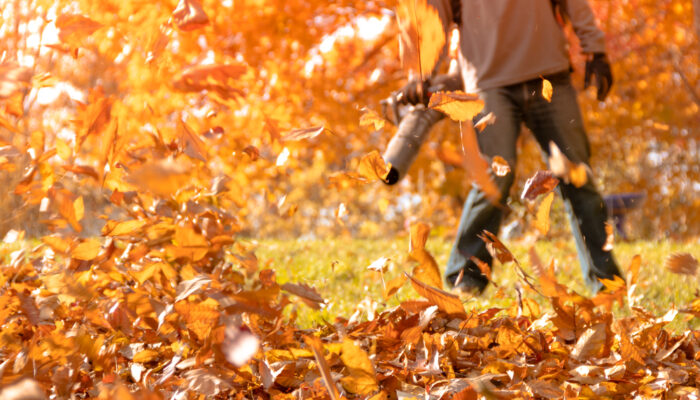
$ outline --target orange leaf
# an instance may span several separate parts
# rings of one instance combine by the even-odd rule
[[[695,257],[688,253],[676,253],[668,257],[665,261],[664,266],[670,271],[677,274],[681,274],[693,276],[696,275],[698,266],[698,261]]]
[[[101,28],[103,25],[89,18],[82,15],[70,14],[62,14],[56,19],[55,23],[56,27],[59,31],[59,39],[63,42],[74,40],[78,40],[83,38],[89,36],[97,30]]]
[[[431,286],[441,289],[443,288],[440,271],[436,261],[429,252],[425,249],[425,245],[430,229],[427,224],[420,222],[411,226],[409,257],[419,263],[413,270],[412,273],[415,278]]]
[[[88,239],[78,244],[71,252],[71,256],[76,259],[81,260],[89,261],[95,259],[101,250],[101,246],[100,242],[95,239]]]
[[[437,10],[433,7],[427,4],[426,0],[400,0],[398,6],[396,14],[399,28],[399,48],[402,65],[405,70],[418,70],[425,76],[429,76],[438,60],[445,42],[445,32]]]
[[[202,27],[209,23],[209,19],[203,9],[199,0],[180,0],[172,15],[173,20],[178,28],[184,31],[191,31]]]
[[[484,106],[484,102],[475,94],[469,94],[462,91],[454,91],[450,92],[436,92],[430,97],[429,107],[441,111],[453,120],[462,122],[469,121],[471,122],[474,117],[481,112]]]
[[[128,221],[123,221],[119,222],[115,221],[108,221],[105,225],[102,230],[102,236],[115,236],[128,235],[133,233],[137,231],[148,223],[148,220],[130,220]]]
[[[409,278],[414,289],[422,296],[438,306],[439,309],[448,314],[461,317],[466,317],[463,304],[461,302],[458,296],[428,285],[414,278],[410,274],[404,273]]]
[[[157,360],[160,354],[155,350],[151,349],[145,349],[140,351],[134,355],[132,361],[136,363],[145,363]]]
[[[404,275],[400,275],[386,283],[384,289],[383,293],[385,298],[387,299],[394,295],[405,283],[406,279]]]
[[[175,194],[179,190],[188,187],[192,182],[190,175],[192,169],[191,164],[184,162],[181,158],[177,160],[169,159],[165,159],[153,162],[147,162],[131,171],[126,177],[126,181],[132,184],[144,192],[149,192],[162,197],[169,197]]]
[[[494,156],[492,160],[491,168],[495,174],[495,175],[500,176],[504,176],[508,174],[511,170],[509,165],[507,161],[500,156]]]
[[[546,102],[551,102],[552,97],[553,93],[553,87],[550,81],[546,79],[543,78],[542,87],[542,96],[548,101]]]
[[[628,283],[630,287],[636,283],[638,278],[640,266],[641,266],[641,256],[637,254],[633,257],[627,270],[627,275]]]
[[[554,197],[554,193],[550,192],[542,201],[539,206],[537,211],[535,225],[541,234],[545,235],[548,233],[550,226],[550,221],[549,217],[551,205],[553,201]]]

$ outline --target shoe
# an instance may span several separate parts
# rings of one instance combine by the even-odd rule
[[[452,288],[453,291],[463,294],[473,296],[478,296],[483,293],[488,284],[488,279],[482,275],[474,277],[462,270],[460,273],[447,276],[446,280],[448,286]]]

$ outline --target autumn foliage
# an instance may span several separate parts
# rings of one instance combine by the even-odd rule
[[[422,222],[411,226],[408,256],[417,266],[383,286],[386,299],[409,284],[421,296],[366,321],[338,317],[313,330],[301,330],[286,310],[293,301],[322,308],[325,295],[302,282],[278,284],[273,266],[263,265],[238,236],[353,233],[371,236],[398,231],[409,213],[427,221],[455,221],[455,205],[470,181],[492,193],[488,170],[504,175],[516,169],[499,159],[488,165],[478,154],[475,136],[487,120],[471,125],[481,105],[474,95],[455,92],[435,94],[430,104],[456,121],[443,124],[416,164],[413,180],[391,193],[376,182],[389,172],[379,154],[393,128],[378,114],[379,102],[405,78],[396,38],[421,34],[419,29],[390,17],[397,4],[349,1],[315,2],[291,0],[243,1],[186,0],[154,2],[13,0],[0,5],[4,48],[0,56],[0,156],[3,246],[0,273],[0,387],[2,398],[192,399],[197,398],[432,398],[436,399],[620,397],[630,395],[679,397],[697,393],[699,332],[675,334],[663,328],[680,313],[699,315],[700,303],[656,317],[637,306],[638,257],[630,262],[626,280],[605,281],[607,289],[589,300],[557,282],[552,267],[533,261],[536,276],[530,276],[493,232],[483,235],[495,257],[519,277],[517,287],[508,289],[516,301],[511,309],[470,310],[460,297],[442,289],[440,267],[425,247],[430,228]],[[639,233],[686,237],[698,233],[697,158],[697,52],[690,29],[690,2],[629,0],[616,9],[605,2],[593,2],[610,37],[618,88],[606,106],[584,99],[601,176],[614,191],[644,191],[649,200],[644,212],[654,215]],[[551,172],[532,162],[524,164],[520,200],[543,238],[551,231],[550,208],[558,180],[587,180],[586,170],[553,153]],[[690,253],[669,256],[666,269],[695,277],[698,262]],[[405,64],[412,52],[430,52],[411,40],[401,42]],[[420,206],[398,207],[400,195],[422,194]],[[655,53],[670,57],[670,63],[646,64]],[[422,70],[432,69],[436,54],[420,60]],[[612,308],[626,307],[628,317],[614,318]],[[533,297],[552,305],[544,312]],[[30,244],[10,250],[14,241]]]

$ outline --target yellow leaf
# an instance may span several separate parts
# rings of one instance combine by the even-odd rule
[[[438,306],[438,308],[446,313],[451,315],[465,317],[466,315],[463,304],[461,302],[458,296],[449,293],[434,287],[429,286],[424,283],[419,281],[411,276],[406,274],[415,290],[419,294],[427,299],[434,304]]]
[[[551,205],[553,201],[554,197],[554,192],[549,192],[540,204],[537,211],[535,225],[538,230],[545,236],[549,230],[550,226],[550,221],[549,217]]]
[[[374,367],[369,357],[366,352],[356,345],[354,341],[346,337],[343,341],[341,353],[341,360],[348,370],[349,375],[341,379],[342,386],[350,393],[364,395],[375,392],[379,388]]]
[[[56,138],[55,143],[57,151],[58,156],[65,161],[69,160],[72,155],[72,149],[68,144],[67,142],[59,138]]]
[[[370,180],[376,180],[374,179],[384,180],[390,171],[390,167],[385,162],[377,150],[373,150],[361,158],[358,168],[358,173],[363,177]]]
[[[634,285],[637,281],[641,264],[641,256],[637,254],[633,257],[627,270],[627,279],[630,286]]]
[[[74,212],[75,217],[77,221],[79,221],[83,219],[84,215],[84,203],[82,195],[73,202]]]
[[[548,80],[543,78],[542,91],[542,96],[549,102],[551,102],[552,97],[553,93],[553,88],[551,82]]]
[[[135,354],[132,361],[136,363],[145,363],[156,360],[158,358],[159,354],[156,350],[150,349],[144,349]]]
[[[479,99],[479,96],[475,94],[464,93],[463,91],[454,91],[450,92],[436,92],[430,97],[429,107],[441,111],[450,118],[456,121],[470,121],[483,110],[484,104],[483,100]]]
[[[148,220],[136,220],[122,221],[118,222],[109,220],[105,225],[102,230],[102,234],[105,236],[115,236],[128,235],[133,233],[137,231],[148,223]]]
[[[363,114],[360,119],[360,126],[365,127],[369,127],[373,125],[375,130],[379,130],[383,128],[385,124],[385,120],[378,113],[371,109],[365,108]]]
[[[71,256],[76,259],[81,260],[90,261],[97,257],[101,249],[101,243],[95,239],[88,239],[78,244],[71,252]]]
[[[430,75],[441,54],[445,41],[445,32],[437,10],[433,7],[427,4],[426,0],[400,0],[397,9],[397,19],[399,31],[400,56],[404,70],[412,71],[419,71],[424,77]]]

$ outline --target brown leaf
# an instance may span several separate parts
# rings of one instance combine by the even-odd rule
[[[439,307],[439,309],[450,315],[453,315],[457,317],[466,317],[463,304],[461,302],[458,296],[428,285],[414,278],[405,272],[415,290],[422,296]]]
[[[92,178],[99,181],[99,175],[97,171],[93,167],[81,165],[65,164],[67,165],[62,165],[62,169],[66,171],[72,172],[77,175],[84,175]]]
[[[304,284],[292,283],[286,283],[281,286],[282,289],[299,297],[300,297],[303,302],[312,308],[318,310],[321,308],[320,304],[325,304],[325,300],[321,296],[314,288]]]
[[[175,24],[178,28],[184,31],[191,31],[203,27],[209,23],[209,19],[203,9],[199,0],[180,0],[176,8],[173,12],[172,17]]]
[[[507,248],[493,233],[487,231],[483,231],[482,235],[477,236],[481,239],[486,243],[487,249],[492,256],[497,259],[503,264],[516,260],[512,253]]]
[[[208,157],[206,146],[202,139],[192,131],[182,119],[179,122],[180,138],[180,151],[191,158],[206,162]]]
[[[554,197],[554,193],[550,192],[542,201],[539,206],[537,211],[535,225],[541,234],[545,235],[548,233],[550,226],[550,222],[549,217],[551,205],[553,201]]]
[[[431,75],[432,71],[440,56],[445,40],[445,33],[437,9],[427,4],[426,0],[400,0],[397,9],[396,15],[399,28],[399,48],[402,65],[405,70],[411,70],[420,72],[425,76]]]
[[[306,344],[312,351],[327,390],[332,400],[338,400],[340,397],[334,381],[332,377],[330,368],[323,354],[323,349],[321,341],[316,336],[304,336],[304,341]]]
[[[341,383],[348,392],[355,394],[366,395],[377,391],[379,387],[377,381],[375,369],[367,353],[362,349],[352,340],[347,337],[343,339],[341,354],[341,360],[348,370],[349,375],[341,379]]]
[[[325,126],[314,126],[316,127],[303,128],[295,129],[291,130],[288,134],[282,137],[281,140],[286,141],[296,141],[313,138],[321,134],[325,130]]]
[[[526,181],[521,197],[522,200],[533,200],[538,196],[542,194],[548,193],[556,187],[559,181],[553,174],[551,171],[537,171],[533,176]]]
[[[471,122],[475,116],[481,112],[484,106],[484,102],[480,99],[478,95],[466,93],[462,91],[453,91],[451,92],[436,92],[430,97],[429,107],[442,112],[455,121],[465,122],[466,121]]]
[[[20,301],[20,306],[23,312],[31,324],[35,326],[39,326],[40,320],[39,315],[40,313],[35,300],[31,295],[31,293],[27,290],[24,292],[18,292],[17,295]]]
[[[543,99],[544,97],[547,102],[551,102],[552,97],[553,93],[553,87],[550,81],[544,78],[543,77],[542,88],[542,93]]]
[[[233,86],[242,75],[247,71],[247,66],[240,64],[223,64],[221,65],[208,65],[191,67],[183,71],[174,83],[175,88],[180,90],[192,92],[197,92],[206,90],[217,94],[225,99],[234,98],[244,94],[241,90],[237,89]]]
[[[698,266],[698,260],[692,255],[688,253],[675,253],[670,256],[665,260],[664,264],[665,268],[674,273],[688,275],[692,276],[696,275]]]
[[[585,361],[594,358],[598,358],[601,356],[607,341],[607,336],[606,332],[607,328],[607,324],[603,323],[598,323],[588,328],[578,339],[571,353],[572,357],[581,361]]]

